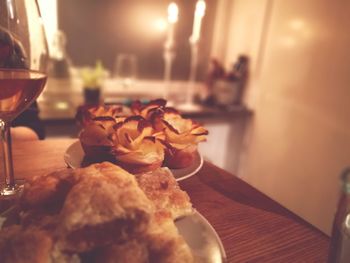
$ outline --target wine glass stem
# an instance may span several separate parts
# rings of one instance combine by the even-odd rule
[[[8,188],[13,189],[15,188],[15,184],[13,168],[12,152],[11,143],[10,125],[4,121],[0,119],[0,129],[1,145],[3,156],[3,164],[5,176],[4,181],[5,184]]]

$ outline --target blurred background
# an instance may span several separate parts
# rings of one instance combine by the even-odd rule
[[[54,52],[55,30],[59,29],[63,31],[67,39],[66,50],[74,66],[93,66],[97,60],[101,60],[103,64],[108,70],[113,71],[117,55],[121,53],[133,54],[137,56],[138,62],[138,76],[143,79],[162,79],[164,67],[163,54],[163,48],[167,35],[167,9],[170,1],[155,0],[147,1],[134,0],[126,1],[106,0],[102,1],[90,0],[62,0],[58,1],[49,0],[45,1],[39,1],[41,5],[50,8],[54,14],[45,15],[45,11],[42,12],[45,20],[51,21],[57,16],[57,23],[46,22],[52,26],[48,29],[49,42],[52,52]],[[187,80],[189,76],[190,56],[189,38],[192,32],[196,0],[183,0],[176,3],[180,12],[178,21],[176,25],[176,44],[175,48],[177,52],[173,67],[173,79]],[[209,63],[217,4],[216,0],[206,1],[206,10],[202,26],[205,30],[201,31],[201,43],[200,62],[198,68],[198,79],[204,79]]]
[[[205,158],[240,177],[329,235],[339,191],[339,174],[350,162],[350,92],[349,88],[350,78],[350,37],[348,33],[350,3],[345,0],[330,1],[324,0],[295,1],[255,0],[206,0],[205,12],[200,21],[201,27],[198,41],[189,42],[195,22],[196,0],[177,0],[178,15],[175,23],[169,23],[168,12],[170,1],[150,0],[104,0],[41,0],[40,4],[47,32],[53,65],[47,87],[39,100],[40,114],[45,123],[47,138],[77,137],[74,118],[77,107],[85,103],[83,94],[87,81],[81,78],[81,68],[90,67],[89,77],[97,72],[106,72],[97,76],[102,79],[100,101],[128,103],[131,99],[147,100],[158,97],[165,97],[182,111],[185,115],[204,123],[210,132],[208,141],[200,148]],[[115,72],[121,53],[130,57],[126,72],[131,71],[132,81],[117,82],[123,73]],[[195,78],[190,79],[194,48],[198,48],[198,56],[195,64]],[[171,76],[165,74],[167,62],[171,67]],[[169,43],[169,33],[173,38]]]

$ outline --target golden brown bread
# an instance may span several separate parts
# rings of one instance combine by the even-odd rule
[[[168,168],[161,168],[151,172],[137,175],[137,180],[140,187],[144,192],[149,199],[153,202],[157,211],[164,210],[170,213],[172,218],[175,219],[192,213],[192,205],[190,199],[188,195],[185,191],[181,190],[176,180]]]

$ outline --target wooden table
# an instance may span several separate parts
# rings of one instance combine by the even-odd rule
[[[325,262],[327,257],[329,238],[318,230],[307,223],[240,179],[207,162],[198,174],[180,183],[181,187],[188,192],[195,208],[207,218],[216,230],[222,240],[227,254],[228,262]],[[66,167],[62,157],[66,149],[75,140],[69,139],[63,140],[52,140],[14,144],[15,173],[18,178],[26,178]]]

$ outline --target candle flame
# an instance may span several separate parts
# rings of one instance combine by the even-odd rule
[[[177,22],[178,18],[178,6],[176,5],[177,4],[173,2],[169,4],[168,9],[168,21],[169,23],[173,23],[173,24]]]
[[[205,15],[206,5],[206,4],[204,0],[198,0],[196,4],[195,15],[201,17],[203,17]]]

